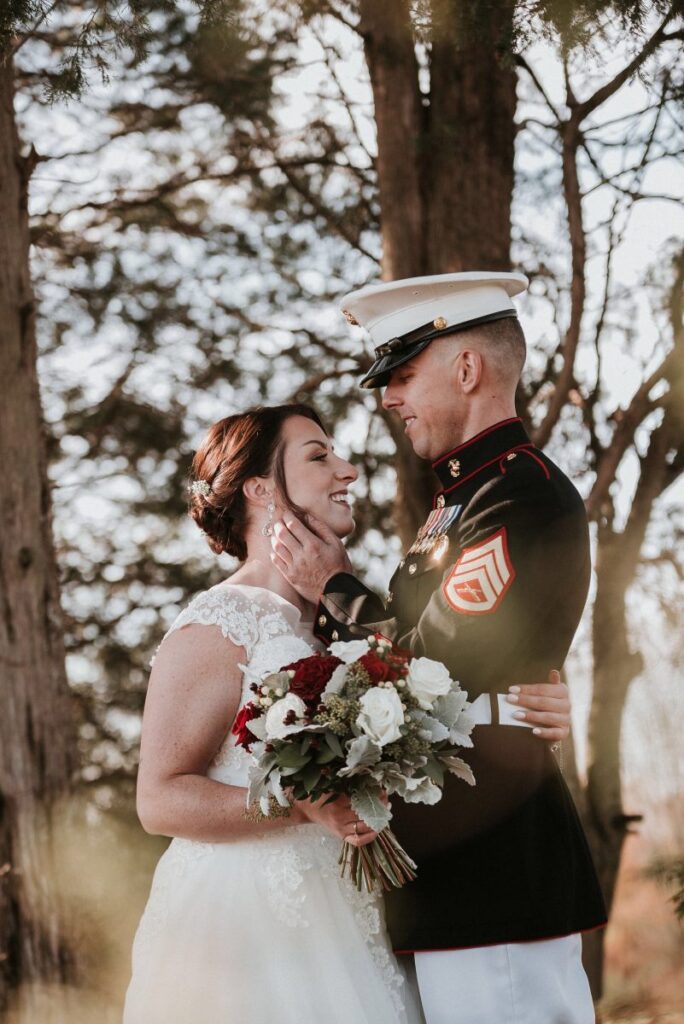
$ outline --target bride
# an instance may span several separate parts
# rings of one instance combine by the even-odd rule
[[[358,477],[352,465],[337,456],[316,412],[305,406],[290,405],[256,410],[223,419],[211,428],[195,456],[190,514],[215,550],[237,556],[243,564],[229,579],[196,596],[173,623],[154,657],[144,712],[136,807],[147,832],[175,837],[157,865],[148,902],[134,941],[132,977],[125,1002],[124,1024],[304,1024],[322,1021],[332,1024],[416,1024],[421,1017],[389,944],[379,896],[359,893],[350,882],[339,878],[338,858],[342,839],[361,846],[376,838],[343,797],[331,804],[298,801],[289,816],[255,822],[244,811],[249,755],[237,745],[230,728],[241,705],[251,698],[250,683],[265,673],[312,653],[317,646],[312,630],[312,612],[271,563],[271,523],[286,509],[311,513],[344,538],[354,526],[346,487]]]
[[[297,801],[288,816],[256,821],[244,810],[249,758],[230,730],[254,680],[311,653],[319,646],[312,633],[314,609],[294,591],[271,561],[272,523],[287,509],[302,517],[308,512],[343,539],[354,528],[347,488],[358,476],[351,464],[337,456],[316,412],[304,405],[282,405],[224,418],[210,429],[195,456],[190,514],[216,553],[228,552],[243,563],[229,579],[197,595],[172,624],[154,657],[144,713],[137,797],[138,814],[146,832],[174,837],[156,868],[149,899],[134,940],[132,977],[125,1001],[124,1024],[415,1024],[423,1020],[413,990],[393,954],[385,928],[381,895],[357,892],[352,883],[339,877],[338,858],[342,839],[360,846],[376,836],[354,813],[346,797],[332,803]]]

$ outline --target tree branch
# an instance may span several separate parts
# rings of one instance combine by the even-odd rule
[[[526,59],[521,54],[515,56],[515,64],[525,70],[550,111],[555,119],[555,125],[545,126],[550,128],[559,126],[562,121],[562,117],[548,95],[541,81],[532,67]]]
[[[9,49],[12,57],[21,49],[28,40],[32,38],[38,29],[52,13],[63,0],[53,0],[53,3],[47,8],[43,12],[30,29],[23,33],[16,44]]]
[[[606,499],[619,465],[627,449],[633,442],[635,431],[644,418],[657,405],[649,397],[651,391],[658,382],[664,379],[673,380],[675,388],[681,387],[681,361],[684,344],[684,327],[682,323],[682,293],[684,286],[684,256],[680,256],[671,294],[671,318],[673,327],[674,343],[673,347],[660,364],[637,389],[627,409],[616,416],[617,424],[610,444],[604,453],[597,468],[596,478],[586,503],[588,517],[593,520],[599,518],[602,505]],[[666,409],[666,419],[670,418],[672,409],[677,409],[678,402],[662,402]]]
[[[578,124],[588,115],[618,91],[621,87],[636,72],[667,37],[665,29],[675,14],[675,10],[672,6],[661,24],[635,57],[610,81],[602,86],[584,101],[569,105],[573,108],[572,118]]]
[[[534,437],[535,442],[541,449],[547,444],[571,388],[575,384],[574,364],[581,331],[581,324],[586,298],[585,270],[586,258],[586,239],[583,221],[582,200],[577,163],[577,150],[581,140],[581,135],[573,119],[562,124],[562,150],[563,188],[567,211],[567,217],[571,248],[571,262],[572,268],[570,321],[561,346],[563,364],[555,383],[554,390],[549,400],[546,413]]]

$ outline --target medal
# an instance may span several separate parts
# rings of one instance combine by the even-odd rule
[[[407,554],[425,554],[432,552],[433,560],[438,561],[448,548],[448,540],[447,533],[458,517],[463,507],[458,505],[434,509],[429,515],[425,523],[421,526],[415,539]]]
[[[442,534],[436,544],[431,558],[435,561],[439,561],[441,559],[448,548],[449,544],[448,538],[446,534]]]

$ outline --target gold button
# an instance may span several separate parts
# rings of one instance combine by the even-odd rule
[[[409,575],[414,575],[417,570],[417,567],[415,563],[413,563],[409,565],[408,570]]]
[[[444,330],[447,326],[447,320],[443,317],[437,317],[433,322],[434,328],[438,330]]]
[[[325,615],[320,615],[318,619],[318,625],[322,627],[326,625],[327,621],[327,619]]]
[[[448,461],[448,466],[450,474],[453,478],[457,478],[460,474],[461,470],[461,465],[459,459],[452,459]]]
[[[510,461],[516,458],[516,453],[512,452],[507,455],[507,461]]]
[[[392,602],[393,598],[393,594],[390,590],[387,594],[386,604],[390,604]]]
[[[439,494],[436,499],[436,508],[445,508],[445,497],[443,494]]]
[[[349,324],[353,326],[357,326],[359,325],[357,320],[351,312],[343,309],[342,312],[346,319]]]
[[[336,642],[337,641],[339,640],[339,634],[337,630],[333,630],[331,634],[332,640]]]

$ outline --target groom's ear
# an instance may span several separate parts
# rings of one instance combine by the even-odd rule
[[[250,502],[259,506],[265,507],[274,498],[274,483],[272,477],[251,477],[244,481],[242,487],[242,491],[246,499]]]
[[[483,368],[482,354],[475,346],[462,349],[454,363],[455,376],[462,392],[468,395],[476,390],[482,380]]]

